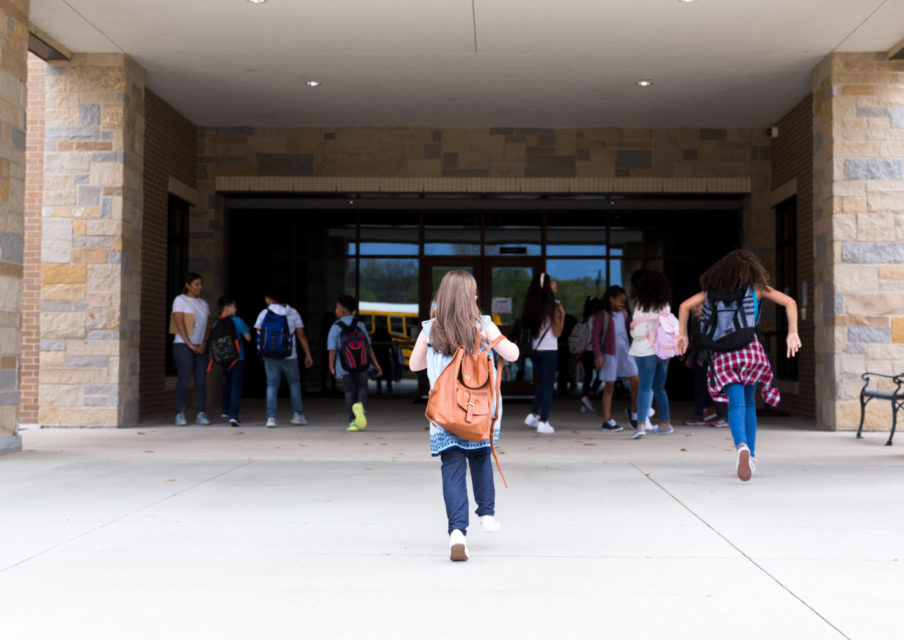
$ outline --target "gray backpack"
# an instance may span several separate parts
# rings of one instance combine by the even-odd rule
[[[700,321],[702,347],[715,352],[728,352],[740,350],[750,344],[756,336],[757,322],[753,288],[749,288],[732,291],[720,288],[707,290]]]

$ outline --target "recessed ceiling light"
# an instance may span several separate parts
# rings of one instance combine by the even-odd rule
[[[692,3],[696,1],[697,0],[679,0],[679,2],[684,3]]]
[[[267,0],[248,0],[248,2],[255,4],[261,4],[267,2]],[[681,0],[683,1],[685,0]]]
[[[314,80],[310,80],[306,82],[307,86],[312,87],[316,87],[320,86],[321,82]]]
[[[648,79],[642,79],[637,82],[637,85],[643,87],[648,87],[652,85],[652,81]]]

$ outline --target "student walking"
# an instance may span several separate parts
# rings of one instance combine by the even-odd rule
[[[594,354],[592,328],[594,319],[601,307],[601,301],[593,296],[588,296],[585,300],[582,321],[577,326],[583,328],[582,333],[586,338],[579,355],[583,376],[582,385],[581,412],[591,412],[595,410],[592,399],[601,385],[594,362]]]
[[[776,407],[780,400],[770,362],[756,334],[763,299],[769,300],[785,308],[788,322],[788,333],[786,337],[786,357],[794,357],[801,347],[797,324],[797,306],[794,299],[772,288],[769,284],[768,273],[756,256],[745,250],[736,250],[729,253],[708,269],[700,278],[702,291],[682,302],[679,309],[680,332],[677,343],[679,352],[684,353],[688,347],[687,322],[691,309],[702,303],[701,325],[702,343],[713,352],[707,378],[709,391],[715,402],[728,402],[728,419],[736,449],[736,474],[741,481],[749,481],[756,470],[755,462],[757,422],[755,401],[756,385],[762,384],[762,397],[766,403]]]
[[[695,406],[695,412],[692,418],[683,422],[685,426],[702,426],[708,424],[712,427],[728,427],[728,422],[724,419],[723,404],[714,402],[707,388],[706,373],[711,355],[710,351],[703,346],[700,328],[700,320],[703,305],[699,304],[691,309],[690,319],[689,344],[684,357],[685,366],[690,369],[692,375]]]
[[[211,336],[214,341],[220,327],[219,322],[232,322],[234,330],[230,331],[223,331],[223,335],[232,334],[236,343],[237,349],[236,360],[229,362],[223,362],[221,365],[224,378],[223,387],[223,406],[222,417],[228,420],[232,427],[240,426],[239,414],[243,384],[245,357],[245,350],[243,342],[250,342],[252,338],[250,329],[244,321],[236,315],[237,311],[237,305],[234,299],[224,296],[219,299],[220,315],[218,320],[214,323]]]
[[[330,371],[335,378],[342,379],[345,401],[350,422],[346,431],[353,432],[363,431],[367,427],[366,408],[368,393],[368,374],[371,367],[375,369],[377,376],[382,376],[383,372],[377,359],[365,325],[354,315],[357,308],[357,301],[350,295],[339,295],[335,307],[336,320],[330,329],[327,341]]]
[[[557,364],[558,338],[563,332],[565,316],[564,309],[556,297],[557,283],[545,273],[541,273],[533,278],[528,290],[521,319],[521,326],[530,332],[533,352],[531,356],[535,373],[539,372],[539,382],[533,401],[531,411],[524,420],[525,424],[536,429],[539,434],[553,434],[556,430],[549,423],[549,416],[554,387]]]
[[[210,311],[208,303],[200,297],[203,289],[203,283],[201,275],[190,271],[183,280],[184,287],[182,293],[174,299],[172,307],[171,333],[175,334],[173,348],[173,353],[178,375],[175,391],[176,412],[175,423],[178,427],[187,425],[185,414],[185,403],[189,381],[194,380],[194,389],[196,408],[196,423],[202,425],[210,425],[206,412],[206,377],[208,358],[206,354],[208,338],[211,330]]]
[[[488,345],[501,337],[501,333],[489,316],[481,315],[477,305],[477,283],[469,272],[456,270],[448,272],[443,278],[433,300],[432,319],[424,323],[409,359],[409,366],[412,371],[426,370],[432,390],[443,370],[448,366],[460,345],[470,352],[479,338],[480,345]],[[473,492],[482,529],[487,532],[498,530],[501,526],[495,518],[495,497],[490,440],[475,442],[455,436],[440,425],[431,422],[429,426],[431,455],[441,457],[442,484],[450,539],[450,560],[468,560],[466,535],[469,522],[466,471],[470,468]],[[508,362],[518,361],[519,347],[503,337],[492,349]],[[501,398],[494,397],[494,403],[497,407],[497,419],[493,427],[493,443],[498,442],[502,407]],[[491,374],[495,389],[496,370],[492,369]]]
[[[637,407],[639,382],[637,365],[634,356],[630,355],[629,329],[632,317],[627,309],[627,296],[625,290],[616,284],[608,288],[602,299],[602,307],[594,317],[592,333],[594,364],[599,379],[605,384],[602,403],[603,421],[601,428],[606,431],[615,432],[624,430],[612,417],[612,404],[616,383],[619,378],[628,378],[631,390],[630,416],[632,420],[637,420]]]
[[[629,353],[634,357],[637,365],[639,381],[637,405],[637,427],[632,435],[634,439],[642,437],[647,433],[660,434],[668,434],[674,431],[670,421],[670,409],[668,396],[665,390],[669,361],[658,357],[654,348],[660,317],[670,314],[670,305],[671,291],[668,281],[662,273],[655,271],[647,271],[632,284],[632,296],[635,300],[635,309],[631,326],[631,333],[633,340]],[[659,424],[650,429],[645,428],[654,397],[656,401],[659,418]]]
[[[274,428],[278,426],[277,413],[277,398],[281,380],[284,375],[289,387],[292,413],[291,425],[304,425],[308,422],[303,413],[302,397],[301,393],[296,338],[301,345],[305,355],[304,366],[310,368],[313,362],[302,319],[297,310],[272,295],[265,295],[266,308],[259,313],[254,326],[258,333],[258,353],[263,358],[266,375],[266,393],[267,427]]]

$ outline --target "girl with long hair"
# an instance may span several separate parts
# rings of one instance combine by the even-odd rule
[[[212,326],[209,304],[202,298],[203,284],[202,275],[192,272],[186,274],[183,280],[183,292],[173,300],[171,322],[174,335],[173,353],[178,375],[175,391],[176,426],[186,426],[185,406],[188,384],[193,379],[196,409],[196,423],[202,425],[210,425],[206,412],[206,375],[208,362],[207,345]]]
[[[642,437],[647,433],[662,434],[670,433],[674,431],[670,421],[670,409],[668,396],[665,389],[669,362],[658,357],[653,349],[660,316],[670,313],[671,288],[665,276],[657,271],[647,271],[632,284],[632,296],[635,301],[635,308],[631,331],[633,341],[629,352],[635,359],[637,365],[639,381],[637,408],[637,427],[632,435],[634,439]],[[654,396],[656,401],[659,418],[659,424],[648,430],[646,427]]]
[[[431,319],[425,322],[410,356],[409,365],[412,372],[426,369],[431,388],[451,360],[460,345],[471,351],[479,332],[481,345],[488,345],[502,334],[489,316],[481,314],[477,304],[477,286],[474,277],[466,271],[456,270],[447,273],[443,278],[433,300]],[[489,440],[474,442],[455,436],[440,425],[431,422],[429,428],[431,455],[441,457],[442,484],[448,522],[451,560],[468,560],[468,553],[465,538],[469,522],[466,471],[470,468],[474,496],[478,506],[476,512],[484,531],[497,531],[501,525],[495,518],[495,490]],[[508,362],[517,361],[519,353],[518,346],[504,338],[493,349]],[[498,442],[502,406],[500,401],[493,437],[494,444]],[[494,383],[496,372],[493,368],[492,373]]]
[[[624,430],[611,416],[612,404],[616,383],[619,378],[628,378],[631,386],[631,404],[629,416],[636,420],[639,382],[637,365],[634,357],[629,352],[630,348],[629,329],[632,317],[627,309],[627,295],[625,290],[617,285],[611,285],[602,296],[602,307],[594,317],[592,336],[594,366],[598,372],[598,378],[605,384],[602,403],[603,421],[601,428],[606,431],[615,432]]]
[[[525,424],[536,429],[539,434],[551,434],[556,431],[548,422],[554,387],[557,364],[558,337],[563,333],[565,317],[564,309],[556,297],[557,283],[544,272],[533,277],[527,293],[521,318],[521,325],[530,332],[533,352],[531,356],[535,373],[539,372],[540,379],[533,401],[531,411],[524,420]]]
[[[728,403],[728,419],[736,449],[736,471],[740,480],[748,481],[755,472],[755,454],[757,423],[755,401],[756,386],[761,383],[764,402],[775,407],[780,402],[780,394],[775,385],[771,364],[755,332],[749,343],[732,351],[713,351],[707,374],[707,386],[714,401]],[[788,322],[788,333],[786,337],[786,357],[794,357],[801,347],[797,324],[797,305],[794,299],[770,287],[768,273],[757,257],[747,250],[736,250],[729,253],[704,272],[700,279],[702,291],[682,302],[679,309],[679,335],[676,349],[683,354],[688,348],[687,326],[691,310],[698,305],[726,299],[729,295],[743,291],[743,305],[751,307],[755,324],[759,320],[762,300],[769,300],[785,308]]]

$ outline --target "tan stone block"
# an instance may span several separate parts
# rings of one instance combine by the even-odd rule
[[[895,224],[895,218],[893,214],[879,213],[869,213],[857,215],[858,227],[857,241],[887,241],[890,236],[894,234]]]
[[[865,290],[876,290],[878,287],[878,268],[873,265],[849,264],[840,264],[835,266],[835,283],[836,291],[841,292],[861,292]]]
[[[97,219],[99,220],[86,220],[86,235],[93,236],[121,236],[123,231],[123,222],[119,220]]]
[[[41,371],[52,368],[61,368],[65,367],[65,352],[59,351],[42,351],[40,354],[40,369]]]
[[[832,227],[834,234],[834,239],[836,242],[847,241],[853,241],[857,240],[857,216],[853,214],[841,214],[839,213],[832,218]]]
[[[54,407],[38,406],[38,423],[45,426],[59,426],[59,409]]]
[[[855,180],[850,181],[839,181],[834,183],[832,191],[835,196],[842,197],[865,197],[867,194],[867,181]]]
[[[59,414],[59,424],[67,426],[101,427],[120,427],[118,419],[118,407],[91,407],[89,408],[61,408]]]
[[[844,85],[842,88],[842,95],[848,96],[855,95],[875,95],[876,89],[874,85]]]
[[[42,265],[42,282],[44,285],[65,284],[82,284],[86,282],[86,268],[82,265]]]
[[[84,312],[44,312],[41,316],[41,326],[42,338],[48,339],[61,338],[84,338],[86,335],[86,320]]]
[[[845,293],[845,311],[849,314],[872,316],[889,316],[899,314],[904,307],[904,296],[896,293]]]
[[[114,162],[104,163],[95,162],[91,164],[90,173],[90,184],[102,186],[114,186],[123,184],[124,168],[123,164]]]
[[[878,278],[885,280],[899,280],[904,281],[904,265],[882,265],[878,267]]]
[[[52,285],[44,284],[41,288],[41,298],[44,300],[84,300],[86,295],[87,289],[87,285],[58,284]]]
[[[46,384],[39,384],[39,403],[44,406],[57,407],[65,407],[80,406],[84,403],[83,389],[83,385],[68,385]]]
[[[894,212],[904,212],[904,190],[898,191],[871,192],[867,194],[868,211]],[[903,182],[900,186],[904,186]]]
[[[88,271],[87,282],[89,289],[93,292],[102,292],[119,291],[122,285],[121,272],[121,265],[117,264],[93,264],[87,266]]]
[[[840,198],[836,198],[835,209],[836,212],[851,213],[861,213],[867,211],[867,197],[842,197]]]
[[[90,330],[112,330],[119,329],[120,325],[120,309],[93,309],[88,311],[87,316],[87,328]]]
[[[891,332],[892,342],[897,344],[904,343],[904,317],[899,316],[891,318]]]
[[[40,380],[42,384],[53,385],[73,385],[96,384],[106,384],[108,377],[105,370],[101,369],[79,368],[55,368],[53,369],[42,369],[40,375]]]
[[[79,262],[84,264],[99,263],[107,263],[108,250],[105,248],[82,248]]]
[[[883,361],[888,361],[895,363],[896,373],[900,373],[904,366],[904,344],[875,344],[871,343],[867,345],[867,352],[866,354],[871,366],[876,363]]]

